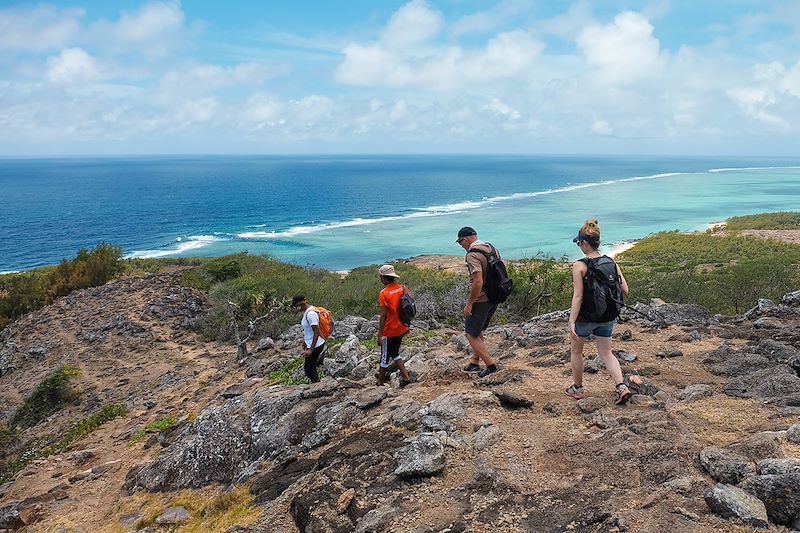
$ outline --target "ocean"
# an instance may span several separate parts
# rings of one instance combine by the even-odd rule
[[[507,156],[429,155],[421,156],[190,156],[0,159],[0,272],[18,271],[55,263],[102,242],[120,245],[127,257],[217,256],[241,251],[270,255],[291,263],[340,270],[424,254],[463,254],[454,240],[460,226],[473,226],[483,240],[491,241],[507,259],[542,255],[576,257],[579,252],[571,240],[587,217],[599,218],[605,251],[613,251],[633,240],[664,230],[694,231],[736,215],[797,209],[800,198],[800,158],[696,157]]]

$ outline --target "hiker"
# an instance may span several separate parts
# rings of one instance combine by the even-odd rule
[[[614,404],[624,404],[631,396],[631,392],[624,383],[620,364],[612,352],[611,344],[613,325],[619,309],[618,307],[605,311],[604,316],[614,315],[614,319],[598,322],[594,322],[585,317],[589,314],[598,314],[594,308],[599,306],[591,298],[586,289],[586,284],[591,282],[587,275],[591,267],[610,274],[604,276],[603,281],[609,278],[621,289],[620,304],[622,295],[627,295],[629,291],[627,283],[620,269],[613,260],[599,253],[600,237],[600,228],[596,219],[586,221],[573,241],[577,244],[586,257],[572,264],[573,294],[569,318],[569,322],[573,384],[565,390],[565,394],[575,399],[582,399],[585,395],[582,381],[584,366],[583,347],[592,334],[596,340],[598,354],[616,385]]]
[[[478,239],[476,231],[470,227],[462,227],[458,233],[456,243],[466,250],[465,261],[469,276],[469,290],[464,308],[465,324],[465,335],[472,349],[473,353],[468,365],[462,370],[469,373],[478,371],[478,377],[485,377],[497,371],[497,367],[488,349],[483,332],[488,326],[498,304],[490,301],[484,289],[488,264],[488,258],[485,254],[496,254],[499,259],[499,253],[489,244]],[[480,361],[485,362],[486,368],[481,371]]]
[[[381,350],[378,379],[377,385],[383,386],[390,360],[394,361],[401,374],[400,388],[404,387],[411,382],[409,374],[399,353],[402,340],[409,330],[408,326],[403,324],[399,315],[401,300],[407,289],[398,283],[399,276],[392,265],[384,265],[379,268],[379,276],[384,288],[379,292],[380,321],[377,336]]]
[[[325,348],[325,339],[320,329],[320,314],[315,307],[309,305],[304,296],[300,295],[295,295],[292,300],[292,305],[295,310],[302,312],[301,324],[304,336],[303,343],[304,371],[306,375],[312,383],[320,381],[317,369],[317,364],[320,356]]]

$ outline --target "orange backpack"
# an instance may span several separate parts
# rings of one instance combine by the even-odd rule
[[[320,334],[323,338],[328,339],[332,333],[334,328],[334,321],[330,311],[320,306],[310,306],[307,312],[313,310],[317,312],[319,316],[319,326]]]

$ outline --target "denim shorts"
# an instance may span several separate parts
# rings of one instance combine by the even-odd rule
[[[575,325],[576,334],[581,338],[588,339],[590,335],[594,335],[596,337],[611,337],[613,328],[614,321],[607,322],[600,323],[590,322],[576,322]]]

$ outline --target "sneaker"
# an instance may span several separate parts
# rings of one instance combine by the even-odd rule
[[[488,366],[482,371],[478,374],[479,379],[480,378],[484,378],[498,371],[498,369],[495,364],[491,366]]]
[[[413,381],[413,380],[406,381],[406,380],[401,377],[399,384],[399,388],[404,388],[414,382]]]
[[[564,391],[565,394],[577,400],[584,398],[585,392],[583,387],[579,387],[573,384]]]
[[[616,405],[620,405],[626,403],[630,398],[633,395],[626,385],[620,383],[616,388],[614,403]]]
[[[470,363],[462,370],[465,372],[479,372],[481,369],[480,364]]]

